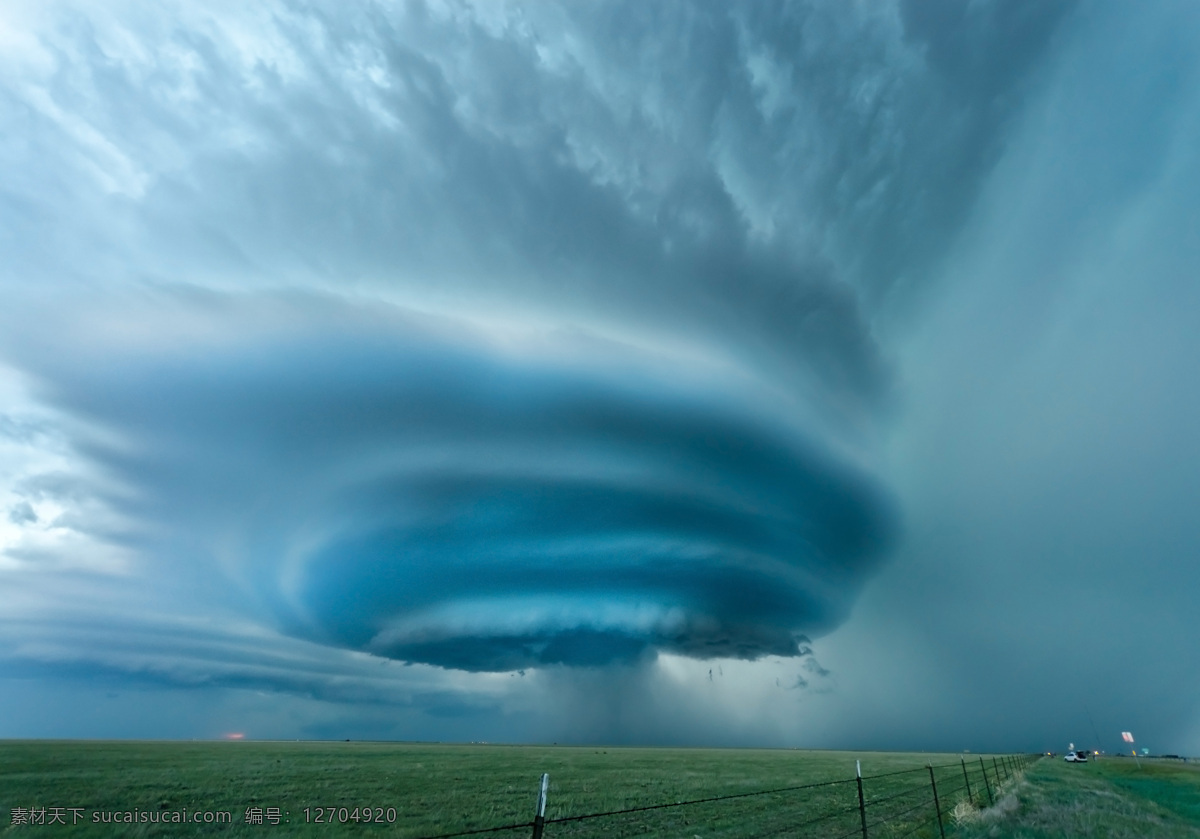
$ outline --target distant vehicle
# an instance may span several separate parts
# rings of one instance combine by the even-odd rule
[[[1069,751],[1064,755],[1064,760],[1068,762],[1088,762],[1088,752],[1083,750],[1078,750],[1076,751]]]

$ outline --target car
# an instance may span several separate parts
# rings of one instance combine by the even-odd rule
[[[1087,762],[1088,758],[1088,752],[1083,750],[1079,750],[1077,751],[1069,751],[1064,755],[1064,760],[1068,762]]]

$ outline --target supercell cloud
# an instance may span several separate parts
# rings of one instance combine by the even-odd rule
[[[180,608],[203,615],[202,593],[230,584],[239,617],[317,644],[472,672],[645,661],[664,651],[696,658],[798,656],[807,636],[836,627],[897,532],[898,514],[871,466],[871,423],[888,398],[889,375],[855,290],[824,251],[830,197],[820,183],[839,176],[855,191],[879,179],[843,155],[842,139],[886,153],[887,111],[902,96],[875,57],[838,87],[796,97],[769,19],[713,8],[534,10],[496,5],[335,9],[290,3],[257,11],[128,8],[103,17],[64,7],[19,8],[5,107],[29,126],[8,162],[25,172],[6,191],[7,216],[26,230],[12,238],[5,354],[33,415],[52,417],[80,495],[112,519],[102,528],[79,515],[78,533],[121,553],[112,565],[148,591],[196,586]],[[32,499],[64,504],[40,473],[12,487],[12,575],[34,576],[28,543],[40,520]],[[886,43],[896,22],[884,16],[821,13],[820,27]],[[804,136],[791,127],[806,112],[835,136]],[[781,190],[763,156],[786,160],[792,183]],[[853,94],[853,114],[830,112],[830,99]],[[577,40],[599,26],[601,43]],[[663,51],[663,31],[681,42]]]
[[[1133,26],[1120,6],[998,2],[521,4],[517,2],[92,4],[8,3],[0,19],[0,203],[0,654],[9,734],[65,734],[32,723],[43,700],[72,717],[70,691],[137,695],[149,710],[136,718],[88,710],[74,733],[206,735],[258,718],[264,736],[519,738],[938,746],[1016,748],[1013,737],[1055,736],[1079,717],[1069,698],[1049,694],[1066,671],[1093,684],[1118,682],[1107,652],[1119,648],[1160,695],[1185,696],[1196,680],[1161,677],[1185,651],[1160,639],[1190,637],[1177,593],[1198,582],[1186,559],[1200,543],[1185,511],[1197,450],[1189,385],[1196,347],[1189,267],[1194,262],[1197,19],[1187,11],[1148,7]],[[1079,595],[1114,604],[1131,591],[1160,618],[1137,627],[1077,626],[1060,615]],[[1178,697],[1149,714],[1165,740],[1200,728],[1200,711]],[[1114,688],[1105,698],[1116,730],[1138,727],[1135,695]],[[993,703],[1027,709],[993,726]]]
[[[58,324],[51,343],[12,326],[41,399],[88,429],[78,444],[89,460],[123,495],[112,502],[133,524],[125,542],[154,573],[224,575],[239,583],[258,617],[292,636],[396,659],[470,670],[509,670],[547,664],[599,665],[664,651],[704,657],[796,656],[803,635],[836,626],[894,532],[893,512],[876,481],[795,420],[789,402],[715,364],[636,351],[581,335],[495,336],[454,321],[404,312],[386,304],[352,307],[329,298],[256,297],[249,302],[174,296],[118,310],[92,309],[85,324]],[[170,324],[169,336],[140,334],[146,321]]]

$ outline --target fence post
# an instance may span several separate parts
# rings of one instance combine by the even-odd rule
[[[964,773],[964,779],[968,793],[969,802],[973,805],[973,793],[972,793],[969,781],[969,776],[965,766],[965,759],[960,757],[960,761],[962,765],[963,775]]]
[[[548,790],[548,773],[544,773],[541,778],[537,807],[537,811],[533,825],[533,839],[542,839],[545,820],[544,821],[547,794]]]
[[[998,787],[1000,784],[1000,771],[998,763],[994,755],[993,759],[993,763]]]
[[[868,839],[868,831],[865,810],[865,805],[860,761],[856,759],[856,772],[858,796],[862,834],[863,839]]]
[[[944,829],[938,796],[936,788],[936,783],[933,769],[931,764],[926,764],[929,772],[935,805],[935,809],[937,817],[941,839],[945,839]]]
[[[988,794],[989,803],[994,804],[994,798],[986,773],[986,767],[983,761],[982,757],[979,758],[981,769],[983,773],[983,777]]]

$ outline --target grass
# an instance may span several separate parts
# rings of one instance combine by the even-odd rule
[[[1144,759],[1139,766],[1133,759],[1109,758],[1074,766],[1059,759],[1039,761],[991,813],[967,815],[968,821],[955,835],[968,839],[1049,839],[1053,837],[1094,837],[1098,839],[1200,839],[1200,766]]]
[[[660,836],[711,839],[792,832],[812,818],[839,813],[798,832],[816,837],[860,831],[854,761],[862,762],[870,822],[897,817],[872,829],[872,838],[902,834],[930,837],[937,833],[926,764],[953,764],[936,771],[945,809],[953,806],[965,785],[957,755],[748,750],[549,747],[364,743],[195,742],[0,742],[0,836],[22,836],[27,831],[67,836],[387,836],[412,837],[532,821],[541,772],[551,775],[547,819],[839,780],[823,787],[581,821],[549,823],[545,838]],[[91,822],[97,812],[176,812],[229,811],[230,824],[98,824]],[[83,819],[76,825],[41,827],[11,824],[12,808],[83,808]],[[383,809],[385,823],[314,824],[317,807]],[[286,824],[247,825],[244,816],[248,807],[277,807]],[[970,775],[976,800],[985,796],[977,762]],[[527,827],[494,836],[528,836]],[[395,808],[395,823],[386,823],[388,808]]]

